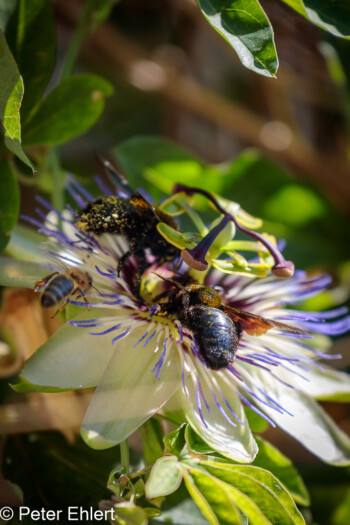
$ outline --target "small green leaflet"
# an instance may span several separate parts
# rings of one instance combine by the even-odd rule
[[[236,51],[243,65],[249,69],[264,76],[271,77],[275,77],[278,67],[278,60],[274,40],[273,29],[267,16],[257,0],[198,0],[199,5],[206,19]]]
[[[34,167],[22,149],[21,141],[20,109],[23,96],[23,82],[16,64],[7,44],[3,31],[0,29],[0,78],[2,79],[0,85],[0,119],[3,127],[5,144],[8,149],[17,156],[28,166],[35,172]]]
[[[314,24],[329,32],[335,36],[343,38],[350,38],[350,2],[347,0],[281,0],[300,14],[309,20]]]
[[[64,143],[90,129],[102,113],[105,103],[105,98],[113,93],[113,87],[108,81],[96,75],[88,74],[80,74],[66,79],[50,92],[40,105],[31,120],[26,122],[23,131],[23,142],[29,145],[40,144],[55,145]]]

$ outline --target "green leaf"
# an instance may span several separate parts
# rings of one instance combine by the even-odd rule
[[[162,496],[166,496],[176,491],[180,485],[182,480],[182,476],[177,457],[173,456],[165,456],[157,460],[153,467],[149,478],[146,484],[146,495],[148,499],[156,498]]]
[[[5,31],[8,22],[11,17],[11,16],[15,10],[17,4],[17,0],[0,0],[0,30]]]
[[[104,109],[105,97],[111,95],[113,91],[112,85],[101,77],[90,74],[82,74],[68,78],[48,94],[29,123],[27,122],[23,131],[23,143],[28,144],[61,144],[87,131],[98,119]]]
[[[140,430],[141,434],[143,453],[144,460],[146,465],[153,465],[157,459],[163,456],[163,451],[164,447],[163,442],[163,436],[164,432],[160,421],[154,418],[151,418],[143,424]]]
[[[346,0],[281,0],[316,25],[338,37],[346,38],[350,38],[350,3]]]
[[[24,152],[21,145],[21,139],[20,108],[23,96],[23,82],[16,64],[7,44],[2,30],[0,30],[0,78],[2,79],[0,83],[0,120],[2,124],[4,133],[4,141],[7,148],[16,155],[28,166],[34,171],[34,167]]]
[[[158,523],[167,523],[175,525],[208,525],[207,521],[203,516],[194,502],[189,496],[184,483],[182,484],[176,492],[165,498],[162,504],[162,511],[161,518],[154,521],[150,521],[150,524],[155,525]]]
[[[257,0],[198,0],[202,12],[207,20],[236,51],[243,65],[255,72],[268,77],[274,77],[278,68],[278,60],[274,42],[273,30],[268,18]]]
[[[254,466],[232,465],[202,461],[201,464],[210,474],[218,478],[222,481],[230,485],[250,499],[259,509],[266,519],[275,525],[305,525],[304,519],[298,510],[291,496],[275,476],[266,470]],[[244,503],[243,507],[237,500],[236,503],[242,512],[247,515],[252,524],[257,523],[250,515],[250,509]]]
[[[258,454],[252,464],[270,471],[271,473],[275,475],[280,482],[284,484],[293,497],[296,502],[307,507],[310,503],[310,500],[308,492],[302,479],[290,460],[271,444],[264,440],[255,436],[259,449]]]
[[[212,519],[211,523],[217,523],[221,525],[241,525],[241,518],[240,513],[235,503],[232,492],[228,486],[213,476],[208,475],[208,473],[196,468],[190,469],[191,485],[189,482],[189,478],[184,477],[186,485],[195,502],[199,501],[198,495],[195,493],[192,487],[192,482],[210,507],[216,518],[216,520]],[[192,488],[192,492],[191,494],[190,487]]]
[[[164,442],[167,453],[179,456],[185,445],[185,434],[186,424],[182,424],[179,428],[172,432],[171,432],[164,436]]]
[[[16,223],[19,209],[19,191],[15,175],[9,162],[4,160],[0,160],[0,174],[1,172],[0,181],[0,253],[7,244],[10,238],[10,232]]]
[[[56,58],[56,42],[53,11],[51,2],[44,0],[20,0],[18,8],[18,24],[15,49],[13,51],[17,64],[22,76],[24,84],[24,96],[21,111],[22,123],[26,122],[29,115],[34,113],[37,106],[52,75],[55,66]]]
[[[182,471],[183,478],[187,489],[190,495],[194,502],[198,507],[203,515],[208,521],[212,525],[220,525],[220,524],[216,516],[209,503],[205,498],[201,492],[197,487],[194,481],[189,472],[185,468]]]
[[[0,285],[7,286],[33,288],[36,282],[42,279],[45,274],[47,274],[47,270],[31,262],[19,261],[10,258],[0,257]]]

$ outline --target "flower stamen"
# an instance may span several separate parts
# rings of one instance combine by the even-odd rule
[[[203,195],[216,207],[218,211],[224,215],[224,218],[219,226],[225,221],[225,226],[229,220],[234,223],[237,229],[261,242],[267,249],[275,261],[275,265],[272,267],[271,271],[274,276],[282,278],[291,278],[294,274],[294,264],[290,261],[286,261],[278,248],[271,243],[266,237],[239,224],[235,216],[224,210],[215,197],[211,193],[199,188],[188,187],[188,186],[181,184],[176,184],[173,189],[173,194],[183,192],[188,195],[192,195],[196,193]],[[192,262],[191,257],[194,251],[193,263],[203,267],[202,271],[207,269],[207,264],[204,258],[206,251],[203,256],[204,245],[211,240],[210,245],[211,245],[215,238],[222,230],[224,225],[216,234],[212,241],[211,238],[207,239],[211,232],[201,241],[197,247],[191,250],[183,250],[188,260],[184,259],[191,267],[191,264],[188,261]],[[198,259],[196,258],[197,254],[196,248],[205,240],[206,241],[198,252]],[[194,268],[201,271],[201,267],[192,266]],[[214,232],[215,228],[211,231]]]

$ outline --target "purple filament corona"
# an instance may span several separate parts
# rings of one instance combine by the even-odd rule
[[[44,199],[38,197],[38,202],[51,213],[56,213],[57,220],[51,215],[47,216],[42,210],[37,210],[42,222],[30,217],[24,217],[67,251],[57,253],[51,249],[46,253],[60,266],[77,268],[80,257],[84,265],[88,260],[96,283],[93,301],[87,305],[84,301],[70,301],[73,305],[105,308],[101,316],[109,312],[109,317],[96,317],[91,319],[66,321],[68,325],[79,328],[96,329],[87,333],[92,336],[110,336],[110,344],[114,345],[131,334],[135,328],[145,325],[144,331],[135,343],[130,343],[137,352],[161,352],[156,363],[151,371],[159,381],[162,377],[162,370],[173,364],[168,363],[170,345],[177,345],[182,364],[180,383],[187,398],[193,392],[193,403],[197,406],[199,417],[207,429],[209,424],[204,416],[216,411],[233,427],[243,423],[231,406],[230,399],[220,387],[217,372],[207,368],[199,351],[196,341],[187,326],[183,327],[178,319],[170,317],[168,324],[159,318],[160,305],[137,299],[127,289],[128,284],[118,277],[116,269],[123,245],[116,238],[110,245],[77,229],[73,220],[63,213],[59,213]],[[306,345],[310,335],[273,330],[267,336],[257,337],[243,335],[238,344],[234,362],[218,373],[225,374],[225,389],[228,383],[239,400],[273,426],[274,422],[263,411],[273,409],[276,413],[293,415],[275,399],[269,390],[268,379],[263,386],[257,386],[251,378],[256,374],[272,378],[288,389],[300,392],[293,384],[293,374],[304,381],[310,381],[306,374],[310,370],[323,371],[318,359],[328,360],[339,358],[339,355],[328,355]],[[284,309],[285,304],[295,305],[325,289],[331,283],[328,275],[309,279],[304,272],[297,271],[289,281],[249,279],[236,276],[223,276],[214,272],[206,277],[208,286],[221,286],[220,294],[225,298],[227,305],[261,315],[274,320],[291,322],[309,331],[329,335],[338,335],[350,330],[350,318],[345,307],[328,312],[312,312]],[[214,197],[204,190],[178,185],[176,190],[189,194],[197,192],[206,196],[223,215],[221,222],[204,237],[195,248],[186,251],[192,259],[207,267],[205,255],[216,238],[231,220],[239,230],[264,244],[275,260],[275,274],[293,271],[290,263],[284,259],[279,249],[274,246],[264,237],[241,226],[234,216],[225,212]],[[70,176],[67,189],[80,207],[94,197]],[[102,181],[98,181],[99,186],[102,191],[111,193]],[[119,315],[115,315],[112,307],[117,307]],[[99,292],[99,279],[102,284],[103,292]],[[282,307],[276,313],[274,318],[275,307]],[[189,388],[188,381],[192,381],[193,387]]]

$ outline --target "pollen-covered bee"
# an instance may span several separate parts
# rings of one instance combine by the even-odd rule
[[[41,297],[41,305],[46,308],[61,304],[53,317],[57,315],[69,302],[71,296],[78,294],[77,298],[81,296],[87,305],[90,306],[85,296],[87,292],[91,289],[93,281],[89,273],[75,268],[66,271],[65,273],[54,272],[46,277],[41,281],[36,282],[34,288],[35,292],[46,285]]]
[[[134,289],[139,289],[140,280],[143,273],[147,268],[155,263],[158,265],[173,260],[180,255],[180,250],[169,243],[160,235],[157,229],[157,224],[163,222],[177,230],[177,224],[173,217],[161,210],[154,204],[149,202],[139,193],[134,193],[124,178],[114,170],[113,166],[107,161],[103,161],[105,169],[115,184],[120,187],[127,198],[115,196],[100,197],[91,202],[77,213],[75,224],[81,231],[100,235],[104,233],[119,234],[125,236],[130,247],[119,260],[117,269],[118,275],[131,255],[136,259],[138,270],[137,282]],[[153,257],[152,263],[147,256],[147,250]]]
[[[288,324],[278,322],[244,311],[234,308],[225,305],[220,296],[212,287],[196,284],[190,284],[186,286],[169,279],[165,279],[180,290],[176,293],[169,292],[167,302],[161,304],[161,315],[176,315],[183,326],[192,332],[198,351],[206,366],[214,370],[219,370],[227,367],[234,360],[240,337],[243,331],[252,336],[259,336],[274,328],[307,335],[306,331]]]

